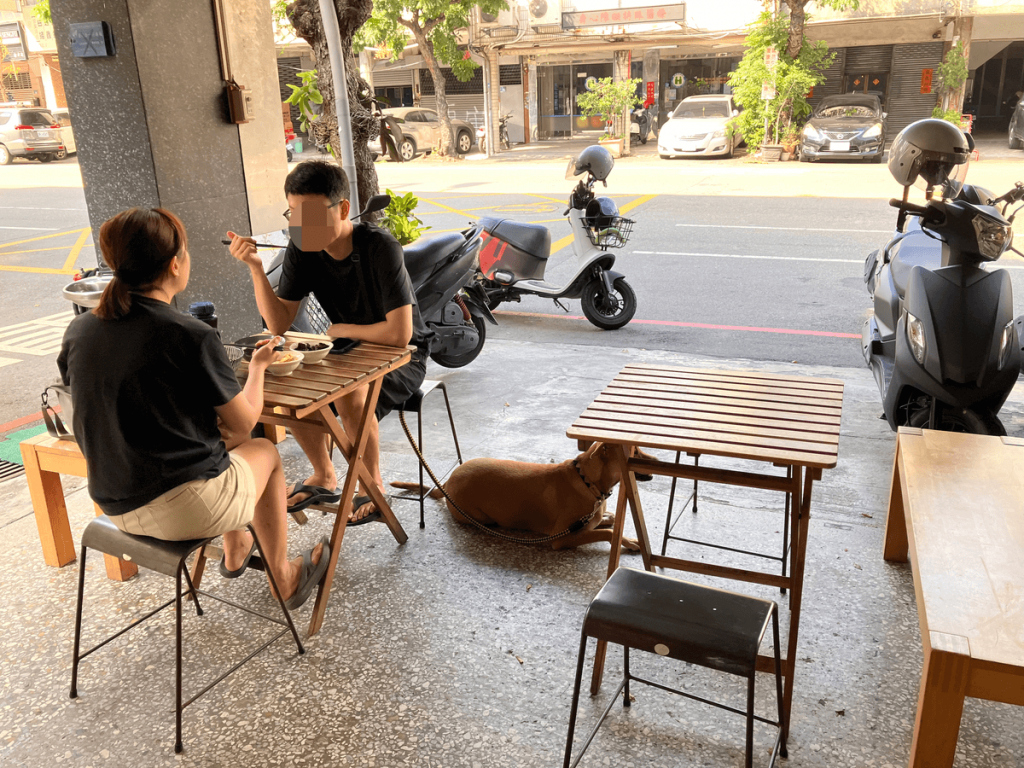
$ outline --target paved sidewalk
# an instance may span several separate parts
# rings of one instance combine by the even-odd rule
[[[603,581],[608,547],[594,544],[567,552],[508,544],[457,524],[440,504],[428,501],[427,527],[420,531],[414,501],[395,505],[411,539],[399,548],[382,525],[354,528],[346,537],[325,626],[300,659],[283,639],[185,711],[185,754],[173,756],[173,616],[167,615],[111,644],[83,663],[78,701],[67,699],[77,568],[52,569],[43,565],[24,478],[0,484],[0,589],[6,600],[0,620],[0,764],[7,766],[232,766],[293,765],[531,768],[561,764],[579,631],[584,609]],[[881,548],[894,437],[880,416],[878,396],[869,371],[705,358],[619,347],[610,332],[605,347],[490,341],[477,361],[462,370],[428,369],[449,386],[464,455],[561,462],[576,453],[564,430],[626,362],[649,362],[838,377],[846,383],[839,465],[815,485],[789,759],[791,768],[893,768],[907,764],[922,658],[911,569],[882,562]],[[672,767],[741,765],[744,728],[742,718],[638,686],[629,713],[617,706],[583,765]],[[771,551],[781,546],[782,497],[705,484],[698,516],[684,515],[682,526],[699,535]],[[211,605],[202,619],[186,616],[186,690],[192,691],[268,630],[237,613]],[[1019,710],[968,699],[956,765],[986,768],[1017,766],[1024,747]],[[148,572],[124,585],[107,581],[98,556],[86,576],[85,642],[167,596],[173,582]],[[746,690],[741,682],[642,655],[634,660],[638,673],[742,706]],[[394,414],[382,424],[385,478],[415,479],[415,460]],[[455,461],[442,403],[427,402],[425,452],[434,467],[447,472]],[[255,573],[229,583],[213,571],[205,586],[271,608],[265,582]],[[661,541],[669,481],[660,478],[641,487],[653,539]],[[64,481],[76,538],[93,513],[81,480]],[[622,656],[612,653],[602,697],[583,701],[580,729],[585,731],[609,696]],[[298,553],[329,529],[330,519],[314,516],[302,530],[293,526],[291,550]],[[1010,434],[1024,435],[1024,388],[1017,386],[1006,409]],[[290,478],[304,478],[307,464],[290,439],[281,446]],[[765,761],[772,735],[762,726],[756,730],[757,761]],[[771,713],[770,678],[763,676],[758,712]],[[728,554],[690,549],[687,554],[729,564]],[[780,600],[777,590],[754,588],[753,593]],[[303,628],[312,603],[297,613]]]

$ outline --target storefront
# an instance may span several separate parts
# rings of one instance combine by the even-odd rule
[[[604,125],[600,118],[584,116],[578,104],[578,96],[593,88],[600,78],[612,78],[612,64],[610,56],[608,60],[537,66],[538,103],[538,135],[540,139],[568,138],[572,136],[593,133],[597,135],[603,133]]]
[[[660,72],[658,108],[658,126],[663,124],[682,100],[690,96],[698,95],[731,93],[728,83],[728,74],[737,68],[743,52],[728,52],[709,57],[706,53],[700,53],[660,59]]]

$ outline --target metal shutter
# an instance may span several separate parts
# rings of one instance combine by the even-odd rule
[[[889,144],[901,130],[912,122],[929,117],[936,103],[935,93],[921,94],[920,90],[922,69],[935,69],[941,61],[943,50],[943,42],[933,42],[893,46],[892,67],[887,108],[887,137]]]
[[[448,93],[449,117],[466,121],[475,127],[479,127],[485,124],[484,113],[484,94],[452,94]],[[420,106],[427,109],[436,110],[436,99],[434,95],[422,97]]]
[[[890,71],[893,60],[893,45],[880,45],[878,46],[861,46],[846,48],[846,65],[845,70],[846,74],[881,73]]]
[[[301,68],[301,60],[298,56],[293,58],[278,58],[277,67],[279,80],[280,96],[282,102],[289,98],[292,92],[288,85],[302,86],[301,80],[298,76],[298,72]],[[294,129],[297,133],[301,132],[299,108],[294,105],[289,105],[290,118]]]
[[[414,67],[406,66],[399,66],[383,67],[379,66],[374,68],[373,73],[373,82],[374,88],[381,87],[408,86],[412,86],[413,82],[413,75]]]
[[[824,71],[825,81],[813,87],[813,97],[807,100],[812,109],[816,107],[825,96],[836,95],[842,92],[843,84],[843,77],[846,49],[836,49],[833,63]]]

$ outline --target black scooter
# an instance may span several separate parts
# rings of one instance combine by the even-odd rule
[[[1009,206],[1024,199],[1024,185],[1019,183],[1011,191],[999,197],[980,187],[965,185],[953,200],[930,200],[924,207],[909,203],[905,192],[903,199],[889,202],[900,210],[895,236],[880,250],[872,252],[866,260],[864,278],[875,308],[863,327],[862,350],[882,395],[884,414],[892,429],[907,426],[1005,436],[1005,430],[997,415],[1015,383],[1021,370],[1020,336],[1024,317],[1014,320],[1011,279],[1004,269],[986,269],[984,263],[996,261],[1011,246],[1013,214],[1004,216]]]
[[[479,261],[482,226],[476,225],[460,232],[422,238],[403,247],[404,261],[412,282],[422,319],[432,334],[430,341],[430,358],[444,367],[455,368],[466,366],[478,356],[486,341],[486,322],[497,324],[487,305],[486,295],[475,279]],[[329,320],[311,295],[303,300],[291,329],[298,332],[321,333],[329,326]],[[270,284],[276,290],[279,282],[285,252],[282,248],[264,265]],[[389,195],[378,195],[371,198],[362,212],[352,220],[383,209],[390,203]]]

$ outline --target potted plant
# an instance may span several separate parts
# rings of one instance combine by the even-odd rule
[[[791,124],[781,140],[783,150],[781,159],[785,161],[790,160],[795,158],[797,149],[801,141],[801,133],[799,128],[795,125]]]
[[[611,78],[599,78],[592,89],[577,96],[577,102],[583,115],[589,117],[597,117],[607,126],[605,135],[598,142],[607,148],[615,158],[624,154],[624,139],[629,130],[629,120],[624,114],[641,101],[635,94],[641,80],[635,79],[613,82]],[[616,117],[621,124],[616,131]]]

